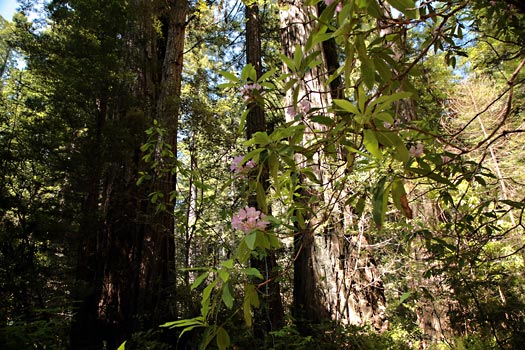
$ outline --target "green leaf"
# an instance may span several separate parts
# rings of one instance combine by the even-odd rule
[[[386,82],[390,80],[392,77],[392,69],[383,59],[379,58],[373,58],[374,65],[377,72],[380,77],[382,82]]]
[[[266,233],[265,235],[270,245],[270,248],[277,249],[281,247],[281,242],[277,236],[273,234],[270,234]]]
[[[510,200],[501,200],[499,201],[510,206],[514,208],[518,208],[520,209],[525,208],[525,202],[521,202]]]
[[[187,327],[192,326],[200,326],[204,325],[204,318],[203,316],[199,316],[194,318],[188,319],[184,319],[175,321],[167,322],[158,327],[169,328]]]
[[[244,129],[246,121],[246,119],[250,111],[251,110],[247,109],[246,110],[245,109],[241,115],[238,130],[237,132],[240,133],[242,133]]]
[[[238,84],[234,83],[221,83],[220,85],[219,83],[217,87],[220,89],[224,89],[231,88],[238,86]]]
[[[365,84],[368,89],[373,89],[375,82],[375,67],[373,61],[369,59],[362,59],[361,64],[361,73]]]
[[[248,276],[256,277],[262,280],[264,278],[263,276],[258,269],[251,267],[250,268],[246,268],[242,269],[242,272]]]
[[[254,285],[252,284],[246,284],[245,287],[245,297],[249,302],[252,306],[257,308],[260,306],[260,302],[258,296],[257,291]]]
[[[450,186],[454,188],[457,187],[451,181],[431,171],[425,169],[417,168],[410,167],[408,170],[433,180],[439,183],[441,183]],[[421,163],[420,166],[421,166],[425,163]]]
[[[259,207],[263,213],[267,213],[268,212],[268,208],[266,198],[266,193],[263,184],[259,181],[258,180],[256,187],[256,197],[257,203]]]
[[[260,78],[259,76],[258,82],[260,83],[265,81],[269,79],[269,78],[278,70],[274,68],[269,71],[265,72]]]
[[[266,150],[265,148],[256,148],[246,154],[243,159],[243,165],[245,161],[254,160],[258,164],[259,154]],[[252,139],[245,142],[245,146],[250,146],[246,143],[254,139]]]
[[[380,113],[375,113],[373,116],[374,118],[387,123],[392,124],[394,123],[394,119],[390,113],[386,112],[378,112]]]
[[[368,7],[367,9],[369,14],[373,17],[377,19],[382,19],[384,14],[382,9],[376,0],[369,0]]]
[[[251,64],[247,64],[243,69],[241,72],[241,80],[244,81],[248,81],[250,80],[254,82],[257,80],[256,74],[257,74],[255,69],[253,65]]]
[[[227,282],[229,280],[230,276],[230,275],[228,271],[224,269],[220,269],[218,272],[219,276],[223,282]]]
[[[322,125],[331,126],[335,125],[334,124],[334,120],[332,118],[324,116],[318,115],[314,116],[313,116],[310,118],[312,121]]]
[[[360,112],[356,106],[347,100],[337,99],[335,99],[333,100],[336,105],[345,111],[356,115],[360,114]]]
[[[402,294],[398,302],[398,304],[402,304],[405,300],[409,298],[411,294],[410,290],[409,292],[404,292],[406,293]]]
[[[365,147],[369,153],[373,155],[376,158],[381,159],[382,157],[382,153],[380,149],[379,148],[379,144],[377,139],[376,134],[373,130],[369,129],[365,129],[363,132],[364,138],[363,142]]]
[[[238,247],[237,252],[237,258],[241,264],[246,263],[251,254],[251,250],[249,249],[247,245],[246,240],[242,240]]]
[[[357,90],[357,98],[358,106],[359,110],[363,113],[365,112],[365,108],[367,101],[367,95],[364,89],[363,84],[359,84]]]
[[[196,288],[208,277],[209,273],[209,271],[207,271],[196,278],[196,279],[192,284],[190,290],[194,290]]]
[[[259,300],[256,289],[254,285],[246,282],[245,287],[245,291],[243,305],[243,313],[246,325],[251,328],[252,322],[252,315],[251,310],[252,306],[258,308],[259,306]]]
[[[201,304],[201,316],[206,317],[209,311],[209,305],[211,293],[213,289],[217,284],[219,280],[215,280],[211,283],[203,290]]]
[[[288,56],[281,54],[280,57],[281,59],[292,72],[296,72],[296,67],[293,61]]]
[[[263,146],[264,146],[272,142],[271,138],[269,136],[266,132],[261,132],[261,131],[255,133],[252,138],[256,144]]]
[[[301,65],[303,58],[303,53],[301,45],[297,44],[299,45],[296,45],[295,50],[293,57],[293,59],[294,65],[297,69],[301,67]]]
[[[247,300],[246,297],[243,303],[243,314],[245,322],[247,327],[251,327],[252,325],[252,321],[251,304]]]
[[[312,42],[312,46],[314,46],[319,43],[326,41],[332,38],[333,34],[334,33],[315,33],[313,36]]]
[[[216,339],[219,350],[226,350],[230,345],[230,339],[229,335],[226,330],[222,327],[218,327],[217,332]]]
[[[222,262],[221,265],[229,269],[232,269],[234,265],[234,261],[233,259],[229,259],[227,260]]]
[[[219,73],[228,80],[234,83],[238,83],[239,81],[239,79],[236,75],[232,73],[227,71],[221,70]]]
[[[415,8],[415,2],[412,0],[388,0],[389,3],[395,8],[402,13],[405,14],[408,18],[413,19],[417,19],[418,17],[418,12]]]
[[[385,188],[386,178],[387,177],[383,176],[376,185],[373,189],[372,205],[373,207],[372,213],[373,219],[378,229],[381,229],[384,220],[385,214],[386,209],[384,205],[385,201]]]
[[[258,247],[265,249],[269,249],[272,247],[271,246],[266,234],[264,232],[256,231],[256,241],[255,246]]]
[[[395,93],[391,95],[383,95],[376,99],[371,102],[370,101],[369,108],[370,108],[376,105],[378,105],[378,110],[381,111],[385,110],[390,108],[390,106],[393,102],[401,100],[407,98],[408,98],[413,95],[412,94],[411,92],[398,92],[400,93]]]
[[[363,194],[362,196],[360,196],[355,207],[356,213],[358,217],[361,217],[364,211],[365,204],[366,200],[366,198]]]
[[[392,131],[377,131],[376,135],[380,143],[385,146],[394,148],[394,153],[393,155],[395,159],[400,161],[404,163],[408,162],[410,158],[410,155],[403,141],[398,134]]]
[[[244,241],[245,241],[247,246],[250,250],[254,250],[257,236],[256,237],[256,232],[251,232],[245,237]]]
[[[222,300],[225,305],[228,309],[232,309],[234,303],[233,290],[230,280],[228,282],[224,284],[222,291]]]
[[[412,219],[412,211],[408,203],[406,191],[403,183],[401,179],[397,178],[391,183],[391,192],[394,203],[397,209],[401,211],[407,218]]]
[[[117,350],[125,350],[125,345],[127,341],[124,341],[118,348]]]

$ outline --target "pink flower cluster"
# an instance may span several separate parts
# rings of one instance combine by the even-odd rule
[[[414,157],[420,157],[423,155],[424,151],[424,146],[422,143],[418,142],[416,144],[411,146],[409,150],[410,155]]]
[[[267,216],[254,208],[246,206],[244,209],[240,209],[237,214],[233,215],[231,223],[232,228],[240,230],[247,234],[255,229],[259,230],[264,231],[269,223],[268,221],[264,220]]]
[[[255,90],[259,91],[262,90],[262,86],[256,83],[252,84],[246,84],[242,87],[241,92],[245,100],[245,101],[250,99],[253,92]]]
[[[298,103],[297,109],[293,106],[288,107],[286,111],[286,114],[292,117],[298,114],[305,114],[309,112],[311,108],[311,106],[310,101],[306,100],[303,100]]]
[[[230,170],[238,174],[245,173],[249,171],[249,169],[253,168],[257,165],[256,164],[253,160],[249,160],[244,166],[241,164],[244,158],[243,156],[238,156],[233,158],[232,163],[230,166]]]
[[[337,6],[336,7],[335,12],[338,13],[341,11],[343,6],[342,2],[338,2]],[[329,6],[335,1],[333,0],[324,0],[325,4],[328,6]]]

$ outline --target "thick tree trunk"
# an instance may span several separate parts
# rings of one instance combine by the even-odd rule
[[[99,303],[102,291],[102,277],[103,259],[101,243],[103,241],[99,207],[101,194],[101,188],[100,184],[103,170],[102,143],[102,129],[106,120],[106,99],[100,104],[105,107],[99,109],[97,114],[91,142],[94,146],[92,157],[92,168],[85,184],[87,188],[85,197],[82,207],[79,232],[79,247],[76,272],[76,284],[73,291],[73,300],[75,300],[76,313],[71,325],[70,349],[102,349],[103,334],[98,315]]]
[[[283,325],[284,316],[279,283],[276,279],[278,266],[274,252],[268,252],[268,255],[261,259],[251,258],[251,265],[259,270],[269,282],[264,285],[261,291],[263,296],[263,302],[260,308],[255,311],[254,328],[254,333],[257,338],[261,339],[271,331],[279,330]],[[257,4],[254,3],[250,5],[246,5],[245,13],[246,21],[246,49],[247,63],[253,65],[257,73],[257,77],[262,76],[262,65],[261,40],[260,35],[259,10]],[[255,102],[252,102],[248,104],[249,112],[246,122],[246,133],[247,139],[250,139],[254,133],[259,132],[266,131],[266,123],[265,114],[262,106]],[[268,168],[265,166],[259,179],[262,183],[265,190],[268,190]],[[249,198],[249,205],[258,209],[257,201],[254,195]]]
[[[134,96],[134,111],[129,111],[129,102],[116,102],[109,112],[106,104],[100,103],[94,147],[92,154],[93,167],[88,179],[87,194],[83,207],[84,218],[81,223],[77,275],[78,284],[75,298],[78,302],[71,330],[71,349],[115,349],[135,331],[156,326],[166,319],[171,319],[175,310],[166,304],[174,298],[169,292],[174,289],[174,239],[173,202],[168,199],[175,190],[175,162],[177,151],[177,129],[182,77],[182,61],[187,8],[187,0],[172,0],[165,11],[166,39],[165,50],[158,50],[157,35],[151,23],[143,25],[147,30],[142,39],[130,35],[129,57],[142,59],[145,63],[142,67],[134,61],[129,64],[138,74],[137,86],[129,86],[129,93]],[[142,164],[139,148],[144,141],[144,131],[149,124],[145,118],[152,115],[167,132],[158,138],[158,144],[168,144],[173,156],[167,156],[159,151],[156,160],[160,165],[151,186],[135,186],[139,171],[149,171],[150,164]],[[125,130],[135,130],[133,145],[127,151],[115,150],[107,157],[108,151],[103,148],[110,143],[102,137],[104,121],[108,118]],[[146,196],[153,191],[163,194],[158,203],[150,204]],[[145,16],[137,21],[151,21],[153,16]],[[138,0],[135,6],[151,6]],[[143,101],[143,105],[137,105],[135,101]],[[159,211],[157,204],[166,208]],[[121,151],[122,158],[115,157]],[[120,96],[113,99],[118,101]]]
[[[346,324],[358,324],[371,323],[378,328],[382,327],[382,313],[384,309],[384,293],[377,269],[365,247],[367,243],[364,234],[351,229],[351,214],[344,204],[345,189],[336,188],[332,177],[342,172],[332,167],[322,147],[322,133],[327,127],[307,120],[308,116],[304,116],[306,128],[302,146],[313,146],[318,150],[310,159],[298,158],[298,163],[302,166],[309,166],[314,172],[321,185],[309,184],[307,179],[301,179],[302,189],[299,194],[304,206],[311,210],[305,213],[305,227],[299,228],[294,239],[295,250],[294,271],[294,290],[293,313],[297,320],[312,323],[333,320]],[[328,75],[337,69],[337,54],[334,43],[327,42],[314,48],[321,53],[323,64],[306,72],[296,87],[299,91],[294,102],[292,89],[287,93],[285,107],[293,107],[296,102],[307,100],[313,108],[319,108],[319,113],[326,113],[333,97],[341,98],[342,90],[337,81],[329,85],[326,83]],[[301,0],[280,1],[281,14],[281,34],[283,53],[289,57],[293,57],[294,51],[298,45],[304,49],[307,38],[314,29],[315,24],[313,20],[317,15],[317,8],[313,6],[304,6]],[[311,203],[311,197],[318,197],[318,203]],[[288,115],[288,120],[292,121],[296,116]],[[307,51],[304,56],[312,53]]]

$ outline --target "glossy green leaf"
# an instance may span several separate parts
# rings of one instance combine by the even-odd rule
[[[334,121],[332,118],[320,115],[316,115],[310,118],[313,122],[327,126],[332,126],[334,125]]]
[[[267,80],[271,77],[276,73],[277,69],[274,68],[269,71],[265,72],[261,77],[259,77],[258,81],[259,83],[263,82]]]
[[[255,246],[258,247],[265,249],[270,249],[271,247],[266,234],[262,232],[258,231],[255,232],[256,236],[256,239]]]
[[[374,100],[369,104],[369,108],[373,107],[377,105],[378,106],[378,110],[382,111],[390,108],[390,106],[393,102],[401,100],[409,97],[412,96],[412,92],[399,92],[389,95],[383,95]]]
[[[258,181],[256,187],[256,197],[257,203],[259,207],[263,213],[267,213],[268,212],[268,208],[266,196],[266,192],[263,185],[260,181]]]
[[[240,82],[239,81],[239,78],[234,74],[232,73],[227,71],[221,70],[219,73],[224,77],[231,82],[236,83]]]
[[[381,228],[384,220],[385,214],[385,209],[384,205],[385,199],[385,189],[386,177],[382,177],[373,189],[372,204],[372,216],[375,223],[379,230]]]
[[[232,269],[234,265],[234,260],[232,259],[228,259],[228,260],[221,262],[221,265],[229,269]]]
[[[350,113],[355,114],[355,115],[360,114],[360,112],[356,106],[347,100],[339,99],[334,99],[333,102],[339,107],[343,110]]]
[[[199,316],[194,318],[188,319],[184,319],[175,321],[167,322],[161,325],[159,327],[168,328],[187,327],[195,325],[200,326],[204,325],[204,320],[203,316]]]
[[[391,192],[392,198],[397,209],[401,211],[405,217],[411,219],[413,214],[411,209],[408,204],[407,195],[404,185],[401,179],[397,178],[391,183]]]
[[[254,250],[256,245],[256,241],[257,235],[256,237],[256,232],[251,232],[245,237],[244,241],[245,241],[247,246],[250,250]]]
[[[285,55],[282,55],[281,53],[280,58],[286,65],[290,70],[290,71],[295,72],[297,69],[292,59],[291,59]]]
[[[225,305],[228,309],[232,309],[234,302],[233,289],[230,281],[229,281],[224,284],[224,285],[222,289],[222,300]]]
[[[293,62],[296,69],[298,69],[302,66],[301,65],[303,58],[303,53],[301,45],[297,44],[299,45],[296,45],[293,57]]]
[[[251,267],[250,268],[246,268],[242,269],[242,272],[248,276],[254,277],[258,278],[262,280],[263,278],[263,276],[259,270],[255,268]]]
[[[374,87],[375,81],[375,66],[372,60],[368,59],[361,61],[361,72],[363,80],[365,84],[368,89],[372,89]]]
[[[241,72],[241,80],[244,81],[250,81],[250,80],[254,82],[257,80],[256,74],[257,74],[255,69],[253,65],[251,64],[247,64],[243,69]]]
[[[237,257],[239,261],[241,264],[246,263],[251,255],[251,249],[249,249],[247,245],[246,240],[242,240],[239,245],[237,251]]]
[[[227,282],[229,280],[230,276],[230,275],[228,271],[224,269],[219,269],[218,272],[219,276],[223,282]]]
[[[364,129],[363,134],[364,138],[363,143],[368,152],[378,159],[382,159],[382,153],[380,149],[379,148],[379,144],[377,139],[376,134],[373,130],[369,129]]]
[[[230,339],[229,335],[226,330],[222,327],[218,327],[217,332],[216,339],[219,350],[226,350],[230,345]]]
[[[198,276],[192,284],[190,290],[194,290],[196,288],[208,277],[209,273],[208,271]]]

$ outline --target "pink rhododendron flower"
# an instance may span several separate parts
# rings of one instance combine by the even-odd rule
[[[295,110],[293,106],[290,106],[286,108],[286,115],[290,117],[294,117],[296,114]]]
[[[250,98],[253,92],[253,90],[262,90],[262,86],[256,83],[252,84],[246,84],[242,87],[241,92],[245,100],[251,99]]]
[[[424,147],[422,143],[418,142],[416,145],[412,145],[409,150],[410,155],[414,157],[420,157],[423,155],[424,151]]]
[[[340,1],[336,7],[335,12],[338,13],[341,11],[343,6],[341,2]]]
[[[311,108],[311,106],[310,101],[306,100],[303,100],[299,102],[299,106],[300,112],[308,113]]]
[[[256,164],[253,160],[249,160],[244,166],[241,164],[244,158],[244,156],[236,156],[238,157],[234,157],[230,166],[230,170],[238,174],[247,172],[249,169],[253,168],[257,165]]]
[[[292,117],[297,115],[298,114],[305,114],[309,112],[311,108],[311,104],[309,100],[303,100],[298,103],[297,109],[296,107],[292,106],[287,107],[286,111],[286,115]]]
[[[238,213],[233,215],[231,223],[232,228],[242,231],[246,234],[256,229],[259,230],[264,231],[269,222],[265,220],[266,215],[255,209],[256,208],[246,206],[244,209],[240,209]]]

